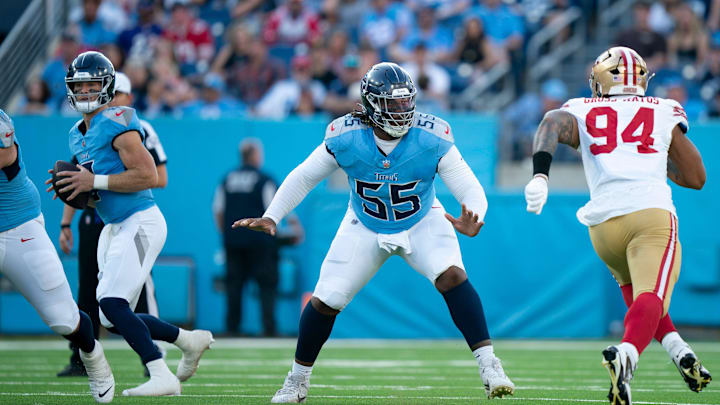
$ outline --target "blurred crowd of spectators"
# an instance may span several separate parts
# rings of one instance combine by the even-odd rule
[[[518,57],[528,36],[544,24],[547,13],[536,13],[569,6],[568,0],[534,0],[510,5],[501,0],[274,0],[79,0],[70,17],[72,22],[59,39],[55,57],[45,66],[41,79],[30,78],[19,112],[29,114],[72,113],[65,99],[64,75],[67,66],[78,53],[85,50],[100,50],[109,57],[119,71],[126,73],[132,81],[136,108],[148,119],[160,115],[214,118],[225,116],[253,116],[280,119],[290,114],[307,115],[323,113],[335,116],[351,111],[359,99],[359,81],[370,66],[382,60],[396,61],[408,69],[419,87],[418,108],[436,111],[453,108],[451,94],[457,93],[497,64]]]
[[[359,82],[367,68],[382,60],[392,60],[406,67],[419,88],[418,109],[437,114],[456,107],[454,97],[499,64],[509,64],[515,75],[517,97],[513,104],[502,111],[505,143],[503,157],[517,160],[527,156],[533,132],[545,112],[570,97],[589,96],[589,90],[572,95],[580,86],[570,86],[561,78],[547,79],[538,92],[522,93],[523,55],[529,37],[570,6],[597,11],[598,0],[105,0],[77,0],[77,6],[70,14],[71,24],[59,38],[54,57],[47,63],[40,77],[29,78],[17,114],[75,114],[66,102],[64,77],[68,63],[83,50],[100,50],[132,80],[135,106],[147,119],[159,116],[212,118],[242,116],[281,119],[289,115],[311,115],[322,113],[333,117],[351,111],[359,100]],[[588,40],[633,47],[645,58],[654,76],[648,94],[676,99],[684,105],[691,120],[720,116],[720,0],[637,0],[632,9],[632,17],[624,30],[611,30],[611,37],[597,40],[598,27],[591,26]]]

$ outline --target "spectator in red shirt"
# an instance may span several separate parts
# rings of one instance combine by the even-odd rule
[[[303,42],[309,44],[314,43],[320,36],[320,25],[318,16],[308,8],[304,7],[302,0],[288,0],[286,4],[276,9],[269,17],[263,30],[263,38],[268,45],[294,45]]]
[[[191,74],[197,72],[203,72],[207,70],[215,52],[214,42],[210,27],[203,21],[194,17],[186,4],[177,2],[172,5],[171,17],[169,23],[165,28],[164,37],[173,42],[174,53],[183,74]]]

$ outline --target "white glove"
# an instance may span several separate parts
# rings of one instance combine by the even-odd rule
[[[538,216],[541,212],[547,200],[548,194],[548,181],[546,176],[539,174],[534,177],[526,186],[524,191],[527,204],[527,211],[536,213]]]

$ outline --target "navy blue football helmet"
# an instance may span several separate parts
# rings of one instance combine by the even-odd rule
[[[398,138],[406,134],[413,124],[415,112],[415,100],[417,92],[409,73],[395,63],[384,62],[375,65],[365,74],[361,82],[361,98],[363,112],[370,121],[389,135]]]
[[[83,113],[90,113],[107,104],[114,98],[115,76],[115,70],[113,65],[108,58],[98,52],[90,51],[82,53],[75,58],[68,68],[65,80],[67,91],[67,95],[72,106],[77,111]],[[75,84],[81,82],[99,82],[101,86],[100,92],[94,92],[83,94],[75,93]]]

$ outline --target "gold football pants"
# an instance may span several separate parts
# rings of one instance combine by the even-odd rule
[[[677,218],[667,210],[653,208],[638,211],[625,215],[612,218],[600,224],[589,227],[589,233],[594,249],[607,266],[620,286],[633,284],[633,300],[641,293],[654,293],[663,303],[663,315],[667,314],[673,288],[679,276],[681,260],[681,246],[678,240]]]

